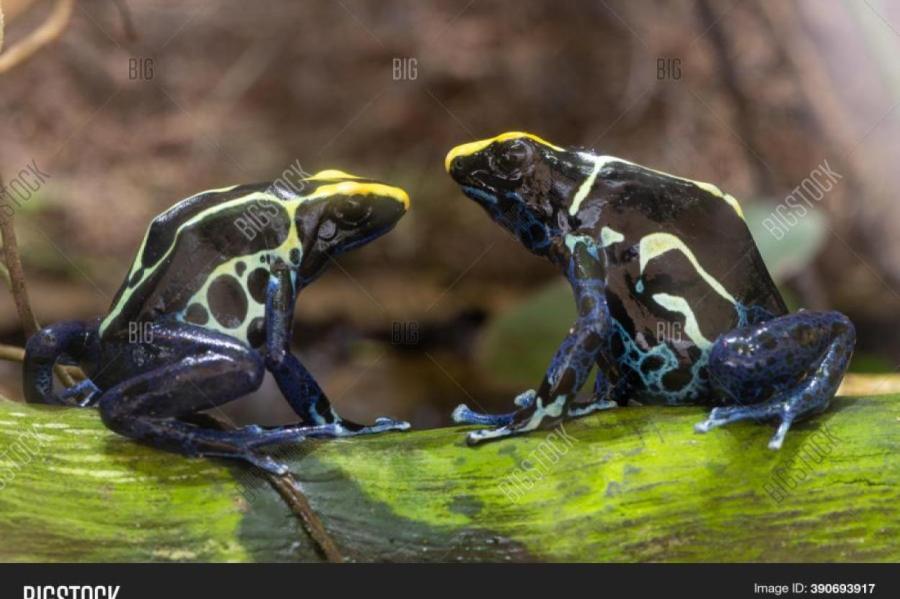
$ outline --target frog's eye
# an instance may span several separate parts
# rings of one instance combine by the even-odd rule
[[[359,197],[351,196],[334,202],[334,215],[336,220],[346,227],[355,227],[365,222],[371,214],[371,207],[366,203],[361,201]]]
[[[495,161],[498,168],[504,172],[511,173],[520,169],[529,161],[533,150],[529,144],[521,140],[515,140],[500,148]]]

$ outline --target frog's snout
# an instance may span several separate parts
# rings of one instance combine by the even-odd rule
[[[455,147],[449,151],[445,158],[444,165],[446,171],[454,180],[459,181],[459,176],[463,169],[463,156],[465,155],[461,150],[465,145]]]
[[[445,170],[457,184],[464,186],[474,184],[473,174],[485,170],[484,165],[480,159],[480,155],[471,151],[470,144],[463,144],[452,149],[447,155],[445,159]]]
[[[467,147],[472,144],[462,144],[451,149],[447,154],[445,158],[444,165],[446,172],[452,175],[453,166],[459,166],[461,157],[469,154]]]
[[[394,224],[405,214],[408,209],[409,203],[408,197],[404,191],[402,200],[392,197],[378,197],[373,200],[373,210],[378,220],[385,224]]]

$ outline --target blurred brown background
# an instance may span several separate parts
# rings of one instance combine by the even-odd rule
[[[593,2],[408,1],[206,2],[80,0],[62,37],[22,67],[0,77],[0,104],[4,124],[0,148],[0,170],[8,183],[32,163],[46,173],[46,182],[17,211],[17,227],[35,309],[41,322],[94,316],[105,312],[152,217],[179,199],[203,189],[274,178],[297,161],[309,172],[334,167],[404,186],[412,197],[412,209],[393,233],[345,257],[299,298],[295,348],[345,416],[362,420],[385,414],[410,419],[417,427],[447,424],[452,407],[463,400],[492,410],[508,408],[513,393],[538,384],[544,366],[564,333],[570,307],[552,268],[517,245],[460,193],[443,171],[443,155],[455,144],[511,130],[530,130],[558,144],[585,146],[690,178],[715,182],[741,200],[767,261],[794,307],[840,309],[855,321],[860,335],[854,369],[891,372],[900,361],[900,204],[896,201],[900,88],[900,4],[883,1],[599,1]],[[778,237],[764,227],[764,219],[824,161],[841,179]],[[51,2],[3,1],[8,47],[47,17]],[[270,423],[291,417],[271,383],[252,400],[230,408],[232,415]],[[23,340],[9,293],[0,293],[0,340],[21,345]],[[21,398],[17,364],[1,363],[0,392]]]

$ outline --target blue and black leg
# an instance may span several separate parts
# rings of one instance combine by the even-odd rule
[[[462,405],[454,410],[453,417],[456,422],[466,424],[482,424],[497,427],[472,432],[467,435],[467,442],[471,445],[484,441],[520,434],[551,425],[569,416],[576,394],[586,380],[596,361],[596,354],[600,346],[600,332],[596,327],[596,320],[579,320],[558,349],[538,391],[527,391],[516,398],[517,410],[511,413],[496,415],[479,414]],[[583,415],[589,412],[585,411],[573,415]]]
[[[72,321],[65,321],[44,328],[31,336],[27,342],[23,368],[23,386],[26,402],[83,407],[94,405],[99,397],[99,388],[88,378],[69,388],[57,393],[53,390],[53,371],[55,364],[65,362],[76,363],[96,337],[96,322]]]
[[[290,269],[281,262],[274,266],[268,285],[266,301],[266,350],[265,365],[273,375],[285,399],[304,423],[321,427],[317,436],[345,436],[392,431],[407,430],[410,425],[406,422],[384,417],[376,419],[376,423],[368,427],[341,418],[333,409],[326,395],[310,373],[290,351],[290,335],[295,295]]]
[[[146,347],[125,341],[108,342],[106,350],[119,357],[111,368],[116,371],[134,373],[104,391],[99,398],[99,409],[104,423],[115,432],[161,449],[193,456],[211,456],[242,459],[270,472],[281,474],[287,469],[265,455],[257,454],[254,450],[270,445],[299,441],[309,436],[308,431],[293,427],[262,428],[254,425],[228,432],[201,426],[186,421],[198,412],[222,405],[257,389],[263,380],[264,366],[261,355],[236,339],[193,325],[172,322],[152,325],[146,334],[153,342]]]
[[[724,406],[712,409],[708,419],[694,427],[700,433],[728,423],[747,419],[778,422],[778,428],[768,446],[773,449],[780,448],[792,422],[825,410],[836,392],[850,361],[855,343],[855,329],[847,317],[837,312],[816,312],[802,311],[729,332],[717,339],[710,351],[709,360],[710,382]]]
[[[596,255],[592,253],[583,253],[573,256],[570,266],[569,278],[572,283],[577,303],[578,319],[556,352],[539,389],[527,391],[515,399],[517,410],[506,414],[492,415],[475,413],[465,405],[457,406],[452,415],[457,423],[495,426],[497,428],[474,431],[468,434],[467,442],[472,445],[485,441],[519,434],[549,426],[566,418],[582,416],[612,406],[606,401],[605,390],[590,403],[581,405],[574,403],[576,395],[586,381],[600,354],[603,341],[604,327],[608,316],[601,280],[596,276],[598,265]]]
[[[299,442],[309,438],[331,438],[345,433],[340,423],[290,425],[266,428],[253,425],[234,430],[220,430],[191,422],[199,412],[220,406],[257,389],[263,380],[265,369],[264,359],[260,353],[232,337],[189,324],[169,322],[152,324],[146,333],[148,344],[108,341],[103,349],[115,357],[104,376],[109,379],[120,379],[100,394],[99,407],[103,422],[115,432],[158,448],[187,455],[241,459],[274,474],[285,474],[288,467],[257,451],[266,447]],[[119,377],[117,373],[129,373],[128,377]]]
[[[511,423],[519,410],[532,408],[538,394],[536,390],[530,389],[521,393],[512,400],[518,410],[510,412],[498,414],[486,414],[473,411],[465,404],[459,404],[452,414],[453,421],[462,424],[473,424],[491,426],[502,426]],[[566,418],[580,418],[600,411],[617,407],[619,403],[609,399],[610,386],[602,370],[597,368],[593,394],[591,400],[586,402],[571,402],[567,407]],[[555,359],[551,367],[557,363]]]
[[[586,416],[596,412],[614,408],[624,403],[621,392],[622,387],[611,385],[604,373],[604,368],[602,364],[596,369],[596,376],[592,398],[589,402],[581,403],[573,403],[569,406],[568,413],[568,417],[573,418]]]

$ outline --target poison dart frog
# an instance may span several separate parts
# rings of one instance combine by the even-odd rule
[[[688,180],[607,155],[557,146],[529,133],[513,132],[455,147],[447,154],[444,167],[465,193],[533,253],[548,259],[566,276],[574,292],[578,316],[552,360],[539,388],[518,395],[514,412],[496,415],[477,413],[462,404],[453,412],[455,422],[493,427],[468,433],[469,445],[526,432],[636,400],[642,404],[714,406],[707,419],[694,427],[698,433],[740,420],[772,421],[778,425],[768,447],[779,449],[792,422],[824,410],[835,393],[850,360],[855,342],[854,326],[843,313],[804,311],[790,314],[761,257],[735,198],[712,184]],[[591,400],[576,402],[576,395],[595,366],[598,372]]]
[[[152,220],[130,269],[106,316],[90,322],[70,321],[49,326],[28,339],[24,367],[24,388],[27,401],[65,405],[98,406],[103,422],[113,431],[156,447],[193,456],[213,456],[242,459],[276,475],[286,473],[286,467],[256,450],[313,437],[326,438],[408,429],[408,423],[379,417],[373,426],[364,426],[342,419],[332,408],[322,389],[290,350],[293,312],[298,293],[312,283],[336,256],[389,232],[409,208],[408,194],[399,188],[332,169],[304,178],[300,185],[250,184],[205,191],[182,200]],[[284,397],[301,420],[301,424],[264,428],[253,425],[228,431],[198,424],[198,412],[224,404],[259,388],[268,369]],[[89,378],[59,394],[53,390],[52,368],[58,360],[78,363]]]

